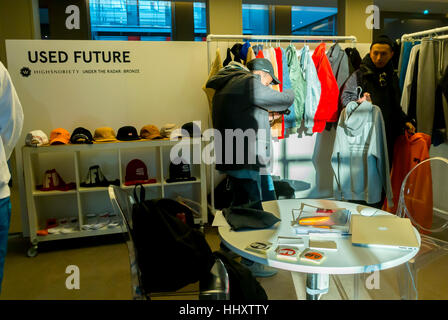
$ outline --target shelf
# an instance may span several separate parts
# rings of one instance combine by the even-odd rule
[[[166,182],[166,181],[165,179],[164,186],[177,185],[181,185],[192,184],[201,183],[201,180],[198,178],[197,177],[195,181],[188,181],[174,182],[170,183]]]
[[[145,184],[142,185],[145,187],[160,187],[162,184],[159,182],[155,183]],[[125,186],[127,185],[121,185],[120,187],[123,189],[134,189],[135,187],[135,185]]]
[[[47,196],[62,195],[75,194],[77,193],[76,189],[72,189],[74,190],[62,191],[57,190],[53,191],[42,191],[36,190],[32,192],[32,195],[38,197],[43,196]]]
[[[108,192],[108,187],[80,187],[79,190],[80,193],[100,192]]]
[[[39,241],[46,241],[59,240],[77,238],[82,237],[97,236],[102,235],[122,233],[126,233],[127,229],[123,226],[118,226],[120,227],[109,228],[105,228],[97,230],[85,230],[77,231],[72,233],[64,234],[51,234],[44,236],[38,236]]]
[[[201,210],[201,217],[194,217],[195,224],[207,223],[207,208],[205,168],[203,162],[194,168],[194,175],[197,180],[167,183],[169,172],[169,149],[180,143],[185,144],[198,144],[202,149],[202,142],[200,138],[175,141],[165,140],[124,142],[84,145],[61,145],[35,148],[26,146],[22,147],[30,236],[30,240],[33,245],[43,241],[47,241],[113,234],[126,232],[126,227],[112,228],[106,228],[99,230],[80,230],[67,234],[50,234],[46,236],[37,236],[37,228],[39,221],[44,221],[50,216],[59,216],[69,212],[70,216],[77,217],[79,221],[84,221],[87,213],[109,209],[111,204],[108,193],[108,187],[82,187],[82,179],[81,174],[92,164],[106,164],[110,174],[116,177],[120,182],[120,189],[132,192],[136,185],[124,186],[126,162],[134,157],[143,159],[142,161],[150,159],[151,169],[147,174],[157,182],[142,184],[152,197],[163,198],[175,191],[193,193],[195,198],[200,197],[199,202],[205,204]],[[71,177],[75,177],[77,188],[67,191],[42,191],[35,189],[40,182],[36,174],[50,166],[60,163],[59,158],[69,159],[73,166],[73,170],[65,170],[64,175]],[[200,194],[196,191],[200,185]]]
[[[181,142],[188,142],[192,144],[201,144],[201,138],[184,138],[177,141],[167,140],[148,140],[128,141],[124,141],[108,143],[80,144],[54,145],[45,146],[37,147],[23,146],[22,148],[23,152],[30,154],[37,153],[60,152],[74,152],[78,151],[101,150],[131,149],[137,148],[154,147],[164,147],[173,146]]]

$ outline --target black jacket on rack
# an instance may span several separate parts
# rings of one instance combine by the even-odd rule
[[[360,66],[362,59],[357,49],[355,48],[346,48],[345,51],[348,57],[349,65],[349,74],[351,75],[352,73],[360,68]]]
[[[446,101],[448,101],[448,66],[445,71],[444,75],[438,84],[436,91],[435,104],[435,110],[433,126],[432,145],[437,146],[441,144],[446,140],[447,136],[442,132],[447,128],[448,114],[445,112],[443,104],[443,98],[445,97]]]

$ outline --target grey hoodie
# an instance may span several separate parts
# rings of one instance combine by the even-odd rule
[[[343,85],[350,75],[349,72],[349,68],[348,57],[344,50],[343,51],[337,43],[331,47],[328,52],[327,55],[331,65],[331,68],[336,79],[339,89],[341,89]]]
[[[359,105],[355,102],[350,102],[342,111],[339,119],[331,162],[334,173],[334,187],[336,199],[351,200],[362,200],[367,202],[368,204],[380,202],[381,198],[382,189],[385,189],[389,205],[393,205],[392,201],[393,197],[389,172],[389,162],[388,158],[386,137],[382,115],[379,107],[373,105],[369,102],[365,101]]]
[[[269,87],[263,85],[259,75],[252,74],[247,68],[237,62],[232,62],[207,81],[206,87],[216,89],[213,99],[212,115],[213,127],[221,133],[222,141],[222,147],[215,138],[216,169],[223,171],[245,169],[256,170],[269,164],[271,153],[271,137],[268,111],[278,112],[285,111],[294,102],[294,94],[292,90],[285,90],[281,93],[273,90]],[[226,135],[228,129],[234,130],[239,129],[247,133],[248,138],[243,142]],[[253,129],[252,134],[249,133],[248,129]]]

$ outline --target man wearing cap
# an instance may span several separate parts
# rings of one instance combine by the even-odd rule
[[[8,236],[10,221],[11,210],[10,195],[10,190],[8,184],[11,177],[7,162],[10,157],[17,142],[20,137],[23,125],[23,112],[22,107],[8,72],[0,61],[0,294],[3,277],[3,270],[5,258],[7,250]]]
[[[349,102],[354,101],[361,103],[366,100],[379,107],[381,110],[384,121],[388,148],[389,162],[392,163],[394,145],[396,138],[404,133],[406,127],[412,134],[416,130],[400,107],[401,94],[398,78],[394,71],[394,67],[392,62],[394,42],[387,36],[381,35],[375,39],[371,45],[369,54],[365,56],[361,63],[360,68],[349,77],[344,86],[341,95],[341,102],[344,108]]]
[[[273,183],[268,169],[271,156],[271,138],[269,118],[269,112],[284,112],[294,103],[294,94],[292,90],[285,90],[281,93],[273,90],[269,85],[281,83],[276,77],[271,62],[263,58],[252,59],[246,66],[233,61],[208,80],[206,87],[215,89],[212,105],[212,115],[213,127],[220,132],[222,139],[222,146],[215,140],[216,169],[229,175],[234,196],[232,202],[234,206],[262,200],[263,201],[276,199]],[[272,276],[275,272],[264,269],[259,264],[250,264],[250,268],[255,276]],[[248,134],[241,141],[241,133]],[[233,131],[234,137],[228,134]]]

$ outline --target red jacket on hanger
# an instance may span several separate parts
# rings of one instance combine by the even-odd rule
[[[312,58],[316,68],[319,80],[321,84],[321,95],[314,119],[314,123],[313,132],[321,132],[325,129],[326,122],[338,122],[338,104],[339,90],[338,85],[332,70],[331,65],[325,53],[325,43],[321,43],[314,51]]]
[[[282,54],[281,49],[282,48],[278,47],[274,49],[274,50],[276,54],[277,67],[278,73],[278,78],[280,82],[279,86],[280,92],[283,92],[283,69]],[[285,125],[284,116],[282,113],[281,118],[282,122],[281,127],[281,135],[277,138],[280,139],[284,139],[285,135]]]
[[[395,214],[397,210],[399,199],[401,186],[406,175],[419,163],[429,158],[429,151],[431,143],[431,137],[423,133],[415,133],[413,136],[406,132],[405,135],[399,136],[396,140],[394,147],[394,156],[391,173],[391,182],[392,186],[394,207],[388,207],[386,201],[382,209]],[[433,207],[432,180],[430,163],[421,166],[409,176],[406,184],[407,188],[405,191],[405,203],[408,210],[417,223],[428,229],[432,227]]]

